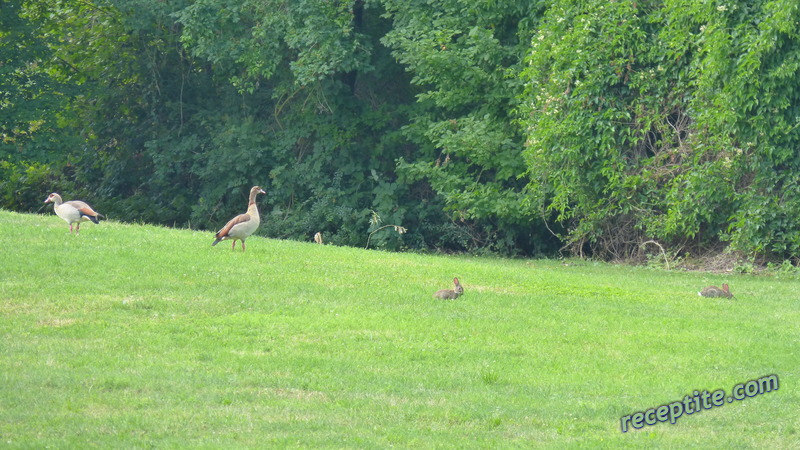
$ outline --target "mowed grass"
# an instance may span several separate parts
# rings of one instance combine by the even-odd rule
[[[225,242],[212,248],[213,233],[116,223],[84,224],[80,236],[70,235],[65,223],[53,215],[25,215],[0,211],[0,340],[0,446],[19,447],[356,447],[651,447],[797,448],[800,443],[800,292],[795,278],[675,272],[577,261],[567,266],[557,261],[398,254],[250,237],[245,254]],[[771,373],[780,376],[780,390],[678,418],[677,424],[662,423],[621,434],[620,417],[679,400],[693,391],[725,389]],[[728,282],[738,299],[703,299],[695,293],[704,285]],[[467,292],[455,301],[434,300],[431,293],[451,286],[453,276],[459,276]]]

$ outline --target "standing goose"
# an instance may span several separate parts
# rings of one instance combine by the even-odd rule
[[[248,207],[247,212],[239,215],[230,220],[215,236],[216,240],[212,244],[212,246],[226,239],[232,239],[232,250],[235,249],[236,240],[241,240],[243,253],[245,250],[245,240],[256,231],[260,224],[260,219],[258,210],[256,204],[256,198],[257,194],[267,194],[264,190],[258,186],[253,186],[250,191]]]
[[[59,194],[55,193],[51,193],[47,198],[44,203],[48,203],[52,202],[54,205],[54,210],[56,214],[70,225],[70,232],[72,235],[73,229],[73,224],[77,224],[76,231],[78,235],[80,228],[80,222],[91,221],[97,225],[99,222],[99,217],[104,217],[95,211],[85,202],[76,200],[64,202]]]

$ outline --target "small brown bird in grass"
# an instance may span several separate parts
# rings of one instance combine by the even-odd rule
[[[216,240],[211,244],[213,246],[224,240],[232,239],[232,250],[235,249],[235,244],[237,240],[241,241],[243,253],[245,250],[245,240],[256,231],[260,224],[260,218],[256,202],[256,196],[259,194],[267,194],[264,190],[258,186],[253,186],[250,191],[248,207],[247,212],[239,215],[230,220],[215,236]]]
[[[91,221],[96,224],[99,224],[99,218],[103,216],[92,209],[89,205],[82,201],[76,200],[64,202],[59,194],[55,193],[51,193],[43,203],[48,203],[52,202],[54,205],[54,210],[57,216],[69,223],[71,235],[73,231],[73,224],[77,224],[76,229],[76,234],[79,234],[80,226],[80,222]]]
[[[728,284],[723,284],[721,289],[715,286],[709,286],[702,289],[698,294],[703,297],[719,297],[732,298],[735,296],[730,292]]]
[[[454,289],[448,290],[439,290],[434,294],[434,298],[441,299],[455,299],[462,295],[464,291],[463,287],[459,282],[458,278],[454,278],[453,283],[454,281]]]

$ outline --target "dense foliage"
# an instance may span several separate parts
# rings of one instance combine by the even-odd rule
[[[787,0],[716,3],[682,0],[623,2],[518,1],[280,0],[183,0],[168,2],[149,0],[0,0],[0,201],[5,208],[38,211],[48,190],[85,197],[110,217],[213,230],[244,208],[249,187],[259,183],[269,192],[260,205],[268,217],[260,232],[273,237],[307,239],[320,230],[328,243],[355,245],[394,249],[490,250],[509,254],[553,254],[563,243],[576,252],[611,258],[641,257],[644,242],[656,242],[672,254],[730,247],[750,256],[798,258],[800,249],[800,156],[798,152],[798,6]],[[397,234],[387,223],[405,227],[409,233]]]
[[[571,1],[554,1],[546,14],[533,42],[524,77],[529,80],[527,117],[529,146],[526,152],[531,186],[536,204],[555,212],[568,228],[567,238],[578,250],[589,244],[594,251],[610,256],[628,257],[641,251],[641,244],[654,239],[672,248],[699,249],[722,240],[748,255],[800,257],[800,198],[798,194],[800,95],[797,85],[800,50],[797,3],[786,1],[735,2],[725,3],[681,1],[585,2],[579,7]]]

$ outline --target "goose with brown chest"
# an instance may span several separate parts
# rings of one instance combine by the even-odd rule
[[[81,222],[90,221],[99,225],[99,218],[103,216],[95,211],[87,203],[78,200],[68,201],[64,202],[59,194],[55,193],[51,193],[43,203],[53,203],[56,215],[66,221],[70,227],[71,235],[73,231],[73,224],[77,224],[76,229],[76,234],[79,233]]]
[[[221,241],[230,239],[232,241],[232,250],[235,249],[236,240],[240,240],[242,244],[242,251],[245,252],[245,240],[256,231],[260,224],[260,218],[256,202],[256,196],[259,194],[267,194],[264,190],[258,186],[253,186],[250,191],[248,207],[247,212],[239,215],[230,220],[215,236],[216,240],[212,244],[212,246],[217,244]]]

